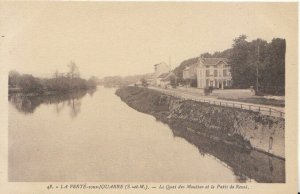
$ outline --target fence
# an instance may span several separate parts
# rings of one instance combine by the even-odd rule
[[[251,105],[242,103],[234,102],[226,102],[211,100],[192,98],[187,98],[174,94],[168,93],[168,95],[169,95],[186,100],[192,100],[200,102],[208,103],[210,104],[222,106],[226,107],[237,108],[241,109],[248,110],[261,113],[262,114],[277,117],[285,118],[285,113],[281,111],[268,107],[257,105]]]

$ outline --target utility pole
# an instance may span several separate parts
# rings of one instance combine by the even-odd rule
[[[173,71],[171,61],[171,56],[169,56],[169,62],[170,72],[172,72]],[[177,85],[177,77],[175,77],[175,85]]]
[[[258,86],[259,82],[258,77],[259,71],[258,73],[259,69],[258,71],[259,66],[260,52],[259,41],[258,43],[258,50],[257,48],[258,52],[257,60],[256,73],[256,92],[258,92]]]

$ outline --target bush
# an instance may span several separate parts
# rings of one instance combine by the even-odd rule
[[[21,75],[18,79],[17,85],[22,89],[22,91],[27,93],[34,92],[41,93],[43,90],[43,86],[40,80],[36,78],[31,75],[27,75],[27,74],[25,75]]]

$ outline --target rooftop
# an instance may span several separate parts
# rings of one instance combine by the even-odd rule
[[[168,73],[164,73],[160,75],[159,74],[158,78],[164,78],[170,74]]]
[[[203,58],[199,57],[199,61],[200,59],[204,65],[215,65],[222,61],[226,63],[228,62],[228,59],[226,58]]]

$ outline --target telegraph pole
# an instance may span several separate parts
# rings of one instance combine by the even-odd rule
[[[257,48],[258,52],[257,60],[256,73],[256,92],[258,92],[258,83],[259,85],[258,75],[259,71],[258,73],[259,69],[258,71],[259,65],[260,52],[259,41],[258,43],[258,50]]]
[[[173,71],[171,61],[171,56],[169,56],[169,62],[170,72],[172,72]],[[175,77],[175,85],[177,85],[177,77]]]

